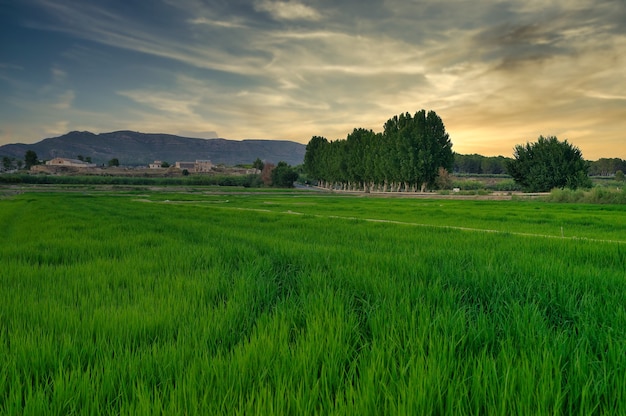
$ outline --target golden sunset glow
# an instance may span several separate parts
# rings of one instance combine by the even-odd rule
[[[161,0],[137,6],[124,3],[62,0],[26,0],[2,6],[0,64],[0,144],[34,142],[75,130],[103,132],[125,129],[207,138],[292,140],[306,144],[314,134],[340,140],[358,126],[380,132],[385,121],[394,115],[423,109],[435,111],[443,120],[457,153],[510,156],[515,144],[533,141],[540,135],[554,135],[579,147],[585,158],[626,157],[626,4],[615,1],[550,1],[463,2],[458,0],[428,1],[232,1]]]

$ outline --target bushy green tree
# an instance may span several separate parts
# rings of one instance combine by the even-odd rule
[[[12,161],[8,156],[4,156],[2,159],[2,165],[4,170],[10,170],[12,166]]]
[[[285,161],[280,161],[271,172],[271,180],[272,186],[276,187],[285,188],[291,188],[294,186],[294,182],[298,179],[298,173],[289,165]]]
[[[589,165],[583,158],[581,151],[566,140],[561,142],[554,136],[546,137],[540,136],[535,143],[526,143],[526,145],[516,145],[514,150],[513,159],[507,162],[507,170],[516,182],[529,192],[547,192],[554,188],[565,188],[576,189],[580,187],[589,187],[591,183],[588,175]]]
[[[110,167],[119,166],[119,160],[116,158],[114,158],[108,161],[108,166]]]
[[[253,162],[252,167],[262,172],[264,165],[263,161],[259,158],[258,158]]]
[[[28,169],[32,166],[39,164],[39,163],[38,157],[35,151],[31,150],[27,150],[25,153],[24,162],[25,168]]]

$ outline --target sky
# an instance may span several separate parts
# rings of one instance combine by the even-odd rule
[[[356,127],[382,132],[385,121],[399,113],[433,110],[442,118],[456,153],[512,156],[515,145],[536,141],[539,136],[555,136],[578,147],[588,161],[604,157],[626,158],[626,4],[625,0],[418,0],[148,0],[0,0],[0,144],[35,142],[76,130],[98,133],[125,130],[206,138],[291,140],[307,144],[313,135],[342,140]]]

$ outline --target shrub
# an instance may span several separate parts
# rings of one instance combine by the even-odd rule
[[[626,190],[612,189],[604,187],[595,187],[588,191],[565,189],[553,189],[550,194],[546,197],[546,201],[552,202],[573,203],[611,204],[626,204]]]
[[[517,191],[521,191],[522,187],[512,179],[507,180],[499,181],[492,185],[487,186],[487,188],[493,191],[508,192]]]
[[[475,180],[458,180],[452,182],[452,187],[455,188],[459,188],[462,190],[476,190],[483,189],[485,188],[485,184],[483,182]]]

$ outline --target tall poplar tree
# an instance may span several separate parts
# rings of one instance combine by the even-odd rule
[[[385,123],[383,133],[375,133],[370,130],[356,128],[348,135],[346,140],[328,141],[324,137],[314,136],[307,146],[304,161],[305,172],[324,185],[339,186],[343,189],[350,187],[367,191],[374,187],[385,190],[423,191],[428,187],[433,186],[441,168],[450,171],[454,161],[451,142],[440,117],[432,111],[421,110],[413,115],[406,113],[394,116]]]

